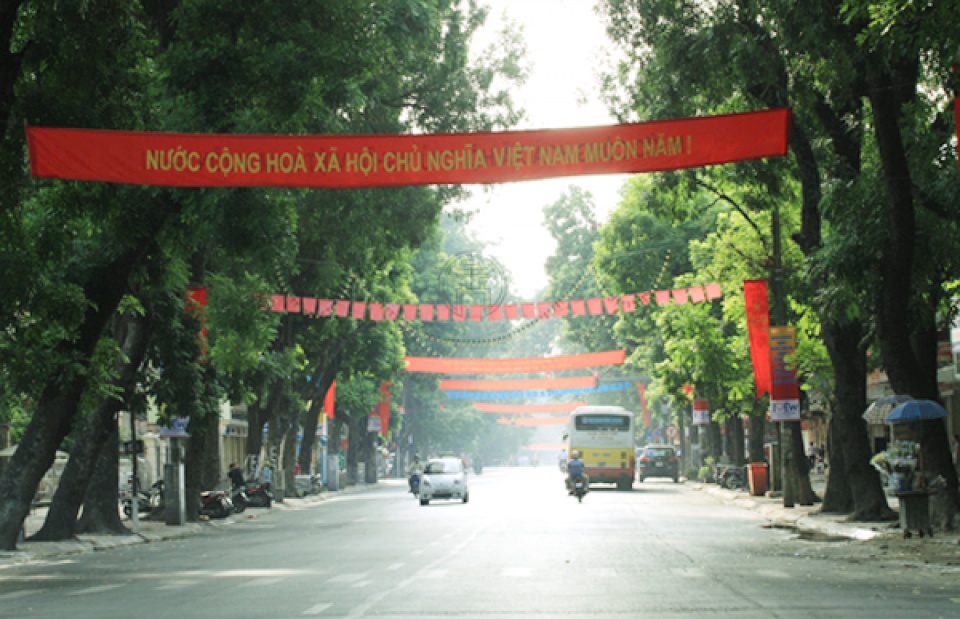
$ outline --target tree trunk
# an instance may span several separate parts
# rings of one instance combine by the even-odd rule
[[[293,423],[288,423],[288,427],[283,439],[281,467],[284,478],[284,489],[286,497],[294,498],[298,496],[296,485],[296,469],[297,457],[296,459],[297,445],[298,425],[294,416]]]
[[[76,525],[76,533],[87,533],[125,535],[132,533],[123,526],[120,518],[117,499],[119,476],[117,464],[118,442],[118,426],[114,423],[108,426],[109,437],[103,443],[84,496],[82,514]]]
[[[842,439],[838,430],[838,425],[832,416],[829,423],[826,451],[826,459],[830,466],[826,470],[827,476],[827,483],[820,512],[826,513],[847,514],[855,512],[855,506],[850,478],[846,470],[846,462],[845,449],[841,448]]]
[[[753,463],[765,462],[764,442],[765,443],[765,431],[766,418],[761,414],[752,414],[749,420],[750,427],[749,440],[749,461]]]
[[[131,314],[114,317],[114,333],[123,354],[116,371],[118,377],[114,384],[124,395],[123,400],[112,398],[103,401],[95,412],[88,417],[76,439],[75,444],[51,503],[47,516],[41,529],[30,538],[35,541],[52,541],[74,538],[77,518],[87,487],[104,444],[116,431],[116,414],[130,398],[136,386],[136,376],[146,354],[147,344],[147,334],[146,321],[141,317]]]
[[[831,422],[831,437],[833,441],[828,485],[839,484],[833,493],[841,493],[845,485],[852,494],[853,519],[867,521],[891,520],[894,515],[888,504],[878,473],[869,463],[871,452],[866,425],[862,415],[866,407],[866,358],[863,343],[863,327],[859,321],[851,321],[840,324],[821,318],[822,336],[832,362],[835,374],[836,403]],[[834,511],[850,503],[840,494],[832,498],[830,509]]]
[[[309,405],[304,413],[301,417],[301,425],[303,428],[303,434],[297,461],[300,466],[301,474],[307,475],[311,475],[318,472],[315,468],[315,460],[314,453],[316,449],[316,436],[319,425],[319,416],[323,414],[320,402],[316,400],[311,400]]]
[[[122,254],[113,262],[94,270],[90,275],[84,291],[90,302],[76,337],[59,345],[57,352],[78,368],[67,373],[58,373],[52,377],[44,389],[33,415],[21,439],[18,449],[0,475],[0,550],[14,550],[19,535],[40,481],[54,461],[56,451],[69,432],[82,395],[87,385],[87,369],[97,343],[127,288],[127,281],[134,264],[139,262],[139,252],[146,251],[143,246]]]
[[[377,481],[377,456],[376,441],[377,433],[367,431],[364,435],[364,459],[365,463],[364,478],[364,482],[368,484],[375,484]]]

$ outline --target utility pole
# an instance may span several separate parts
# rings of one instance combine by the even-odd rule
[[[772,213],[771,230],[773,251],[769,281],[773,304],[772,319],[773,326],[787,326],[786,306],[783,282],[782,257],[782,250],[779,202],[775,200]],[[793,457],[790,434],[793,430],[785,421],[779,421],[779,445],[784,507],[794,507],[796,491],[792,470],[792,463]]]

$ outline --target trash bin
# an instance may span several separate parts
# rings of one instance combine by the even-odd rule
[[[748,482],[751,496],[763,496],[767,491],[767,473],[766,464],[762,462],[754,462],[748,464]]]
[[[933,532],[930,522],[929,507],[929,497],[931,492],[924,490],[917,491],[897,492],[895,494],[899,502],[899,519],[904,539],[912,536],[911,530],[916,530],[921,538],[925,532],[932,538]]]

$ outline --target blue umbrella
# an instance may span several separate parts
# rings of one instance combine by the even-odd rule
[[[892,423],[890,424],[936,419],[947,417],[948,413],[944,407],[935,401],[927,400],[911,400],[896,406],[886,418],[887,423]]]

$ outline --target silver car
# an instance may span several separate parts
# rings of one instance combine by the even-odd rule
[[[433,499],[445,499],[462,500],[463,503],[467,503],[469,499],[467,476],[461,461],[456,458],[441,458],[439,459],[432,459],[427,462],[420,484],[420,504],[425,506]]]

